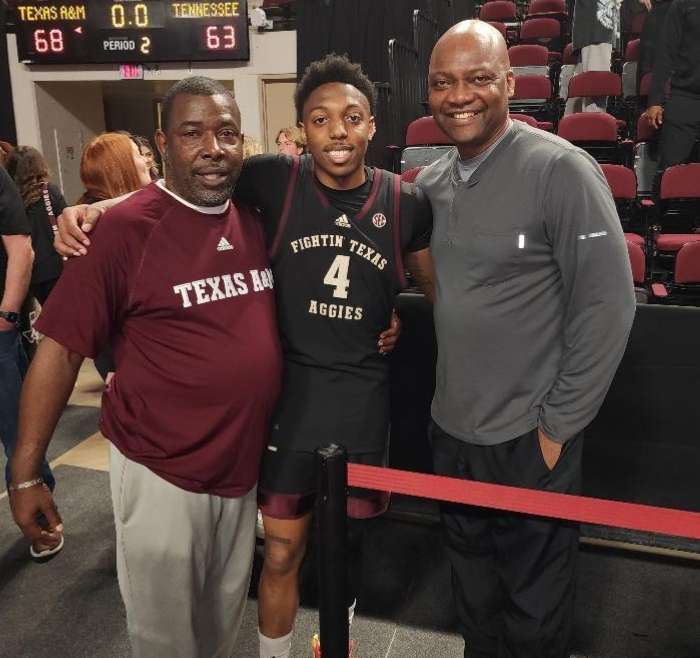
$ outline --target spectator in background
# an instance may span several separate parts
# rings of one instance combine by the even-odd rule
[[[126,193],[138,190],[151,182],[151,176],[147,161],[141,154],[135,142],[125,134],[110,132],[106,132],[96,137],[85,146],[81,157],[80,174],[85,190],[78,203],[91,203],[120,196]]]
[[[667,167],[688,162],[691,158],[695,142],[700,139],[700,0],[674,0],[667,12],[663,32],[657,50],[653,68],[651,93],[645,114],[652,126],[658,128],[663,125],[659,145],[659,157],[658,180]],[[671,91],[667,97],[666,88]]]
[[[299,156],[305,153],[306,147],[306,141],[303,133],[300,128],[294,126],[280,129],[275,141],[278,148],[278,153],[293,156]]]
[[[134,140],[128,134],[108,132],[96,137],[85,146],[81,157],[80,174],[85,190],[78,203],[91,203],[120,196],[140,189],[151,183],[151,175],[146,158],[142,156]],[[95,358],[95,367],[108,385],[114,370],[114,362],[110,349],[106,348]]]
[[[150,174],[152,180],[158,180],[160,176],[158,165],[155,158],[154,152],[148,139],[139,135],[131,135],[131,139],[135,142],[141,155],[146,161]]]
[[[572,27],[572,40],[574,52],[578,53],[579,58],[575,74],[591,71],[610,71],[613,40],[619,36],[620,14],[621,0],[575,0]],[[603,97],[586,97],[567,100],[565,115],[577,112],[605,112],[607,99]]]
[[[31,230],[32,244],[35,254],[30,289],[30,293],[43,305],[62,271],[62,260],[53,247],[53,227],[55,220],[67,205],[59,189],[50,183],[48,167],[41,153],[35,148],[28,146],[20,146],[11,154],[6,166],[9,174],[13,177],[22,199]]]
[[[22,346],[18,329],[19,314],[30,283],[33,259],[30,230],[21,197],[7,171],[0,166],[0,235],[2,242],[0,255],[0,436],[7,459],[5,477],[8,487],[10,482],[9,461],[16,447],[18,411],[21,387],[27,368],[27,357]],[[42,535],[32,543],[31,554],[36,557],[45,557],[60,550],[63,541]],[[55,481],[46,459],[42,459],[38,470],[44,483],[49,489],[53,489]]]
[[[651,0],[644,0],[650,3],[649,13],[645,20],[640,37],[638,66],[637,69],[637,91],[639,91],[641,81],[645,74],[652,72],[654,63],[662,36],[667,12],[672,3],[672,0],[656,0],[652,3]]]

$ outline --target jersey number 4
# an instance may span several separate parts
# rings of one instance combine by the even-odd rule
[[[334,259],[323,280],[323,283],[333,287],[333,297],[344,299],[348,299],[348,290],[350,283],[348,275],[350,261],[350,257],[346,255],[338,255]]]

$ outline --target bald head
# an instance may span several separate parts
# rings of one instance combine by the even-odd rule
[[[437,42],[432,52],[430,62],[431,71],[435,63],[440,63],[445,59],[454,57],[455,51],[466,50],[481,54],[481,56],[496,63],[504,70],[510,69],[510,65],[508,56],[507,45],[500,31],[484,21],[478,20],[465,20],[456,24],[444,33]]]
[[[436,121],[447,135],[455,142],[463,158],[473,157],[489,147],[502,135],[508,124],[508,100],[514,91],[514,78],[510,66],[506,44],[500,32],[487,23],[477,20],[467,20],[454,25],[438,40],[431,55],[428,78],[430,107]]]

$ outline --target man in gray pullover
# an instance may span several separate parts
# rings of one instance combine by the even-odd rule
[[[437,277],[434,313],[439,352],[431,434],[436,472],[440,475],[569,493],[580,493],[582,432],[597,413],[622,356],[634,316],[635,298],[625,243],[613,200],[600,168],[585,152],[554,136],[508,119],[508,100],[515,86],[504,40],[496,30],[481,21],[465,21],[452,27],[437,43],[430,59],[429,103],[437,123],[453,140],[458,148],[424,170],[417,179],[433,205],[434,227],[431,245]],[[452,567],[454,594],[467,656],[502,658],[568,658],[579,528],[574,524],[463,506],[444,505],[442,515]]]

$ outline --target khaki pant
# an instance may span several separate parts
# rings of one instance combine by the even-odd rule
[[[134,658],[231,658],[246,601],[253,559],[257,505],[255,488],[241,498],[228,498],[185,491],[167,482],[143,466],[124,457],[115,447],[111,445],[110,462],[110,482],[116,527],[118,580],[127,615],[127,625]]]

